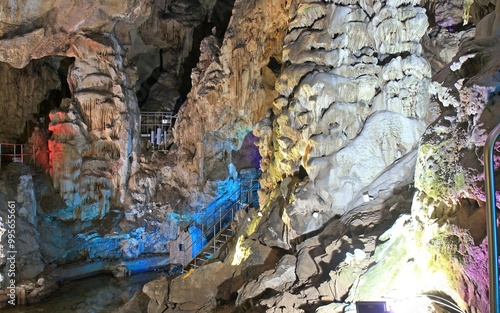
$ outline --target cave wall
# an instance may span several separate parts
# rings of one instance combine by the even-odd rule
[[[121,205],[124,200],[125,189],[132,165],[137,162],[138,136],[138,111],[136,99],[132,92],[135,83],[134,76],[127,72],[128,65],[122,55],[121,46],[112,33],[117,22],[130,25],[142,23],[151,13],[151,7],[142,1],[117,2],[113,1],[96,3],[92,1],[67,4],[56,1],[28,1],[24,3],[2,4],[2,18],[5,22],[1,28],[0,56],[4,67],[20,68],[21,73],[14,78],[15,85],[7,86],[6,90],[14,91],[17,95],[11,102],[4,102],[7,112],[16,112],[7,124],[18,131],[23,128],[31,113],[39,113],[39,103],[46,98],[50,90],[61,89],[61,95],[71,97],[71,101],[65,98],[60,107],[50,113],[50,130],[52,134],[49,145],[51,161],[50,168],[54,184],[70,210],[62,214],[66,219],[102,217],[112,205]],[[62,68],[54,58],[40,59],[46,56],[58,56],[76,58],[68,73],[57,73]],[[63,94],[67,79],[71,94]],[[26,87],[32,95],[24,98]]]
[[[73,43],[70,55],[76,58],[69,70],[69,83],[74,97],[70,100],[66,98],[60,108],[51,112],[49,130],[53,132],[49,142],[50,157],[52,164],[51,174],[54,184],[69,207],[64,219],[92,219],[96,217],[104,217],[110,210],[111,206],[120,207],[124,200],[125,192],[132,168],[137,162],[139,145],[138,140],[139,112],[131,86],[124,71],[123,57],[119,54],[121,48],[113,35],[105,33],[94,38],[78,36]]]
[[[176,168],[177,172],[192,175],[189,179],[194,186],[203,186],[207,180],[218,180],[227,176],[232,151],[239,149],[245,137],[251,130],[254,123],[262,118],[270,107],[275,94],[274,85],[277,75],[269,65],[272,58],[281,64],[282,40],[286,30],[286,17],[289,3],[277,1],[272,3],[256,2],[247,3],[236,1],[233,15],[222,43],[217,42],[217,38],[213,35],[202,42],[202,52],[199,63],[192,73],[193,88],[188,95],[187,101],[180,110],[178,119],[174,129],[174,143],[179,149]]]
[[[33,130],[34,124],[30,123],[34,114],[38,115],[42,101],[48,98],[50,90],[59,90],[61,83],[57,72],[59,65],[56,58],[45,58],[31,63],[21,69],[16,69],[6,63],[0,63],[2,75],[1,80],[0,96],[2,100],[2,105],[3,111],[0,117],[0,142],[9,142],[14,143],[21,142],[25,142]]]
[[[281,184],[284,199],[291,197],[285,193],[291,191],[295,199],[285,209],[290,222],[291,239],[314,230],[335,215],[343,215],[351,209],[366,187],[396,160],[401,158],[416,147],[421,135],[433,117],[429,112],[429,86],[431,71],[430,66],[422,52],[420,41],[428,26],[424,9],[417,6],[419,2],[391,3],[358,3],[345,6],[340,3],[299,3],[291,17],[288,33],[284,42],[284,60],[289,65],[283,69],[276,86],[280,96],[274,101],[274,117],[260,121],[254,132],[261,138],[259,145],[264,158],[261,166],[264,171],[262,182],[265,189],[260,198],[263,203],[269,202],[268,192]],[[301,166],[306,170],[307,177],[299,191],[295,191],[293,176],[298,174]],[[319,220],[309,226],[303,217],[312,217],[313,211],[319,214]],[[376,191],[371,191],[370,197],[376,196]]]
[[[284,66],[276,84],[277,95],[272,108],[254,129],[263,160],[259,211],[251,211],[237,218],[237,233],[228,252],[210,264],[171,282],[155,281],[144,288],[151,300],[148,312],[179,312],[194,308],[229,310],[257,310],[268,312],[344,312],[353,310],[357,300],[382,300],[402,309],[441,310],[436,303],[442,301],[468,312],[487,312],[487,256],[484,231],[485,217],[481,156],[486,134],[499,122],[497,108],[498,63],[493,53],[497,45],[494,3],[471,3],[425,1],[426,13],[417,1],[367,2],[363,1],[297,1],[290,4],[288,30],[284,38],[283,57]],[[194,290],[202,290],[218,290],[193,299]],[[480,35],[474,38],[475,29],[467,19],[475,21]],[[267,251],[270,246],[277,256]],[[478,22],[487,14],[486,21]]]
[[[195,2],[191,1],[180,1],[168,2],[164,0],[156,0],[152,5],[152,12],[148,19],[137,28],[128,28],[126,32],[117,27],[122,34],[118,37],[127,50],[126,54],[131,63],[136,67],[139,85],[135,88],[139,105],[146,111],[173,111],[177,100],[184,92],[184,98],[187,92],[180,90],[184,83],[185,76],[189,77],[191,67],[195,65],[196,60],[187,61],[199,52],[198,45],[202,38],[210,32],[210,28],[207,17],[211,15],[211,9],[216,1]]]
[[[172,239],[176,236],[176,221],[170,205],[181,198],[198,211],[235,183],[232,152],[238,150],[251,130],[259,138],[258,145],[263,158],[259,215],[255,209],[241,214],[236,221],[237,236],[225,255],[186,279],[155,283],[154,289],[145,289],[151,300],[150,312],[191,308],[210,310],[219,302],[244,307],[256,304],[269,312],[281,310],[341,310],[358,299],[368,299],[399,285],[398,281],[414,281],[412,292],[442,292],[465,310],[485,311],[486,303],[483,187],[480,156],[486,132],[498,123],[497,84],[498,17],[493,2],[472,4],[470,11],[478,33],[466,23],[468,9],[456,2],[380,1],[235,1],[231,22],[222,39],[217,31],[201,40],[199,61],[191,74],[192,89],[180,111],[174,131],[174,146],[165,156],[153,153],[139,159],[137,98],[133,95],[155,67],[157,58],[145,63],[143,59],[163,53],[167,74],[157,77],[163,87],[152,88],[152,107],[166,99],[165,108],[171,108],[183,70],[181,63],[193,52],[194,30],[205,21],[217,2],[158,1],[82,2],[66,5],[55,0],[42,3],[32,1],[1,11],[7,23],[1,25],[0,55],[10,79],[23,83],[16,95],[2,91],[14,100],[4,105],[21,125],[52,89],[62,87],[48,56],[75,58],[67,73],[71,95],[51,115],[51,179],[64,203],[55,219],[76,221],[105,217],[112,207],[125,207],[127,217],[116,230],[129,231],[150,218]],[[433,259],[433,285],[427,288],[418,277],[406,276],[402,268],[422,273]],[[140,256],[140,241],[133,244],[115,240],[117,254]],[[409,250],[410,243],[429,250],[424,253]],[[391,280],[375,283],[374,278],[392,274]],[[101,237],[79,236],[98,245]],[[9,133],[6,139],[18,138],[20,133]],[[129,248],[124,253],[119,247],[122,243]],[[90,251],[98,258],[107,255]],[[161,198],[165,203],[150,203]],[[34,94],[34,98],[16,96]]]

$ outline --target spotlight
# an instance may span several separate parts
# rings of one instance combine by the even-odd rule
[[[386,313],[386,302],[382,301],[359,301],[357,302],[356,303],[356,309],[357,313]]]
[[[314,218],[318,218],[319,214],[317,211],[314,211],[312,214],[312,215]]]
[[[369,195],[369,193],[368,192],[364,192],[363,194],[363,198],[364,202],[368,202],[374,199],[373,198],[373,197]]]

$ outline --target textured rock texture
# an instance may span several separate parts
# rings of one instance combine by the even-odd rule
[[[193,70],[192,78],[195,84],[180,112],[174,131],[174,142],[179,148],[176,171],[194,176],[197,182],[190,179],[193,185],[203,186],[206,180],[219,180],[227,177],[228,165],[231,161],[232,152],[239,149],[245,137],[251,130],[254,123],[262,118],[276,94],[273,87],[277,76],[272,70],[279,70],[281,60],[282,42],[286,27],[286,5],[280,1],[269,3],[236,1],[233,17],[219,50],[218,44],[215,38],[207,38],[202,45],[202,55],[196,69]]]
[[[75,63],[70,67],[69,80],[74,97],[71,101],[64,101],[60,108],[51,112],[49,130],[53,132],[49,144],[52,163],[52,175],[55,187],[59,189],[62,197],[69,207],[75,211],[63,218],[70,219],[90,219],[104,216],[110,209],[111,205],[118,206],[123,203],[131,166],[137,162],[138,136],[138,108],[126,75],[118,41],[110,34],[105,34],[99,38],[77,37],[71,49],[75,57]]]
[[[0,204],[3,208],[0,212],[0,219],[3,223],[3,235],[0,237],[2,248],[0,260],[0,270],[2,281],[8,281],[9,277],[10,262],[5,258],[13,256],[7,251],[17,251],[16,255],[16,274],[18,279],[25,279],[34,278],[45,269],[40,248],[40,237],[37,227],[38,220],[33,178],[33,172],[28,166],[18,163],[13,163],[2,170],[0,181]],[[8,241],[14,238],[14,242]]]
[[[148,19],[138,28],[116,26],[119,32],[119,40],[123,43],[126,50],[126,55],[132,65],[136,67],[140,85],[136,86],[138,102],[145,111],[173,111],[180,96],[180,92],[187,93],[183,84],[184,77],[189,77],[190,68],[186,62],[195,63],[198,52],[197,45],[202,38],[210,33],[208,19],[211,14],[214,4],[213,0],[200,2],[194,1],[175,1],[155,0],[152,5],[152,11]]]
[[[56,60],[48,58],[35,61],[31,63],[22,69],[17,69],[12,67],[6,63],[0,63],[2,75],[0,79],[2,80],[0,91],[3,111],[0,117],[0,142],[16,142],[20,139],[26,140],[33,130],[34,126],[29,123],[33,114],[37,114],[43,110],[41,103],[45,100],[50,90],[59,89],[61,84],[57,73]]]
[[[82,31],[109,32],[113,30],[114,24],[120,20],[126,23],[133,23],[149,14],[151,9],[147,2],[142,0],[118,1],[113,0],[96,2],[92,1],[66,2],[57,0],[45,1],[30,0],[21,2],[5,2],[1,4],[1,18],[4,22],[0,28],[0,35],[2,39],[0,51],[0,61],[7,63],[16,68],[24,68],[31,59],[37,59],[49,55],[65,55],[71,44],[68,40]]]
[[[481,161],[482,148],[488,130],[499,122],[496,106],[497,64],[492,52],[496,47],[498,38],[490,37],[459,44],[472,36],[474,29],[462,26],[467,9],[457,2],[435,2],[425,5],[430,10],[427,16],[417,2],[297,2],[291,4],[287,35],[284,39],[283,69],[276,83],[277,96],[272,109],[253,129],[263,158],[260,200],[261,212],[249,212],[246,217],[239,218],[238,231],[228,253],[220,257],[226,265],[231,263],[237,272],[253,269],[250,263],[257,242],[281,252],[272,268],[245,279],[244,284],[235,284],[234,275],[218,285],[218,294],[208,294],[220,311],[305,312],[342,312],[354,310],[354,301],[393,298],[392,307],[409,308],[404,299],[411,295],[425,303],[424,312],[441,310],[436,303],[442,300],[467,312],[487,312],[487,282]],[[191,306],[191,297],[174,296],[169,284],[157,283],[154,294],[149,290],[151,300],[148,312],[209,310],[202,302]],[[197,282],[185,281],[186,277],[214,270],[206,267],[174,280],[201,289]],[[434,36],[426,39],[425,57],[420,41],[428,29],[428,20]],[[487,36],[494,34],[488,25]],[[226,266],[216,270],[225,273]]]
[[[56,109],[50,113],[50,130],[52,134],[49,145],[51,164],[50,170],[54,183],[69,209],[60,215],[62,219],[90,219],[104,216],[111,206],[122,204],[131,164],[137,161],[136,153],[139,146],[137,141],[138,114],[136,101],[131,89],[135,83],[127,77],[120,45],[112,33],[116,23],[130,24],[143,22],[150,12],[151,7],[142,1],[112,2],[73,2],[68,5],[55,1],[29,1],[21,3],[4,3],[0,11],[4,22],[1,27],[0,59],[14,80],[22,80],[6,90],[14,91],[18,96],[10,97],[5,108],[13,113],[6,125],[9,130],[4,137],[16,140],[28,139],[34,126],[28,122],[32,114],[42,112],[42,101],[58,101],[49,97],[49,91],[67,86],[70,94],[61,93],[60,97],[72,97],[71,101],[46,105],[45,112],[48,121],[48,110]],[[54,56],[74,57],[70,75],[64,78],[67,65],[59,64]],[[10,65],[21,70],[9,69]]]
[[[325,221],[352,209],[351,202],[379,175],[397,159],[403,156],[414,148],[429,121],[428,110],[429,99],[428,88],[431,72],[429,64],[422,55],[422,48],[419,43],[427,28],[427,20],[423,9],[415,6],[397,8],[396,4],[374,4],[367,8],[365,3],[342,6],[338,3],[299,3],[290,21],[288,34],[285,40],[284,60],[289,64],[280,76],[276,85],[280,95],[275,101],[272,134],[267,134],[270,130],[268,121],[264,119],[254,132],[261,138],[262,169],[266,171],[263,176],[264,186],[269,190],[280,184],[287,193],[291,189],[294,194],[294,201],[284,208],[290,222],[290,240],[319,228],[323,222],[306,224],[313,212],[317,212],[320,220]],[[308,174],[298,192],[293,192],[295,182],[291,177],[299,175],[301,168]],[[264,203],[269,200],[263,193],[261,199]],[[283,197],[289,202],[289,195],[283,193]]]
[[[240,212],[234,223],[235,238],[207,266],[173,280],[156,280],[143,288],[150,301],[146,309],[143,296],[135,307],[152,312],[234,311],[293,312],[349,312],[356,300],[374,300],[384,296],[402,300],[396,290],[424,299],[432,306],[438,296],[468,312],[487,312],[485,217],[481,154],[487,132],[499,122],[498,91],[499,6],[493,1],[416,1],[412,0],[246,1],[83,1],[67,3],[52,1],[11,1],[1,6],[0,57],[4,79],[0,92],[6,99],[0,134],[1,140],[22,141],[30,136],[32,113],[50,114],[50,179],[43,172],[35,175],[17,163],[2,171],[0,209],[4,215],[6,200],[18,199],[23,278],[54,277],[42,270],[54,266],[70,277],[60,266],[84,261],[75,273],[92,273],[103,269],[101,260],[132,259],[148,254],[164,256],[180,234],[181,227],[212,212],[208,208],[239,187],[238,171],[251,153],[247,140],[256,142],[262,157],[261,170],[260,208]],[[168,153],[153,151],[138,138],[139,104],[148,109],[176,110],[182,103],[173,133],[173,145]],[[128,269],[122,264],[113,270],[124,274]],[[231,21],[227,29],[223,21],[231,12]]]

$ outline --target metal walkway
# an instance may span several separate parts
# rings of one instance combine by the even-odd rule
[[[243,209],[247,209],[252,206],[256,206],[255,204],[258,200],[257,191],[260,187],[257,179],[252,180],[242,181],[240,189],[228,197],[229,201],[221,205],[214,211],[214,215],[210,216],[200,223],[201,235],[188,246],[184,250],[183,272],[198,268],[205,264],[210,259],[220,250],[233,235],[233,231],[231,225],[237,211]],[[195,225],[194,221],[187,228]],[[196,254],[193,258],[192,254],[193,250]],[[199,252],[196,252],[199,248]]]

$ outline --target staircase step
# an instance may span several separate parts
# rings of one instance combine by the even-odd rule
[[[249,195],[247,191],[251,190],[258,189],[258,182],[242,182],[242,187],[240,191],[241,193],[238,200],[231,200],[231,203],[227,202],[226,213],[220,214],[218,218],[216,216],[205,220],[201,225],[211,225],[208,232],[205,231],[204,235],[208,242],[198,254],[183,268],[186,270],[199,268],[217,253],[235,233],[231,227],[232,219],[234,216],[232,211],[228,215],[229,210],[245,209],[251,204],[245,202],[251,202],[252,200],[253,194]],[[240,201],[244,201],[245,203],[236,204]],[[244,199],[243,191],[247,195]]]

